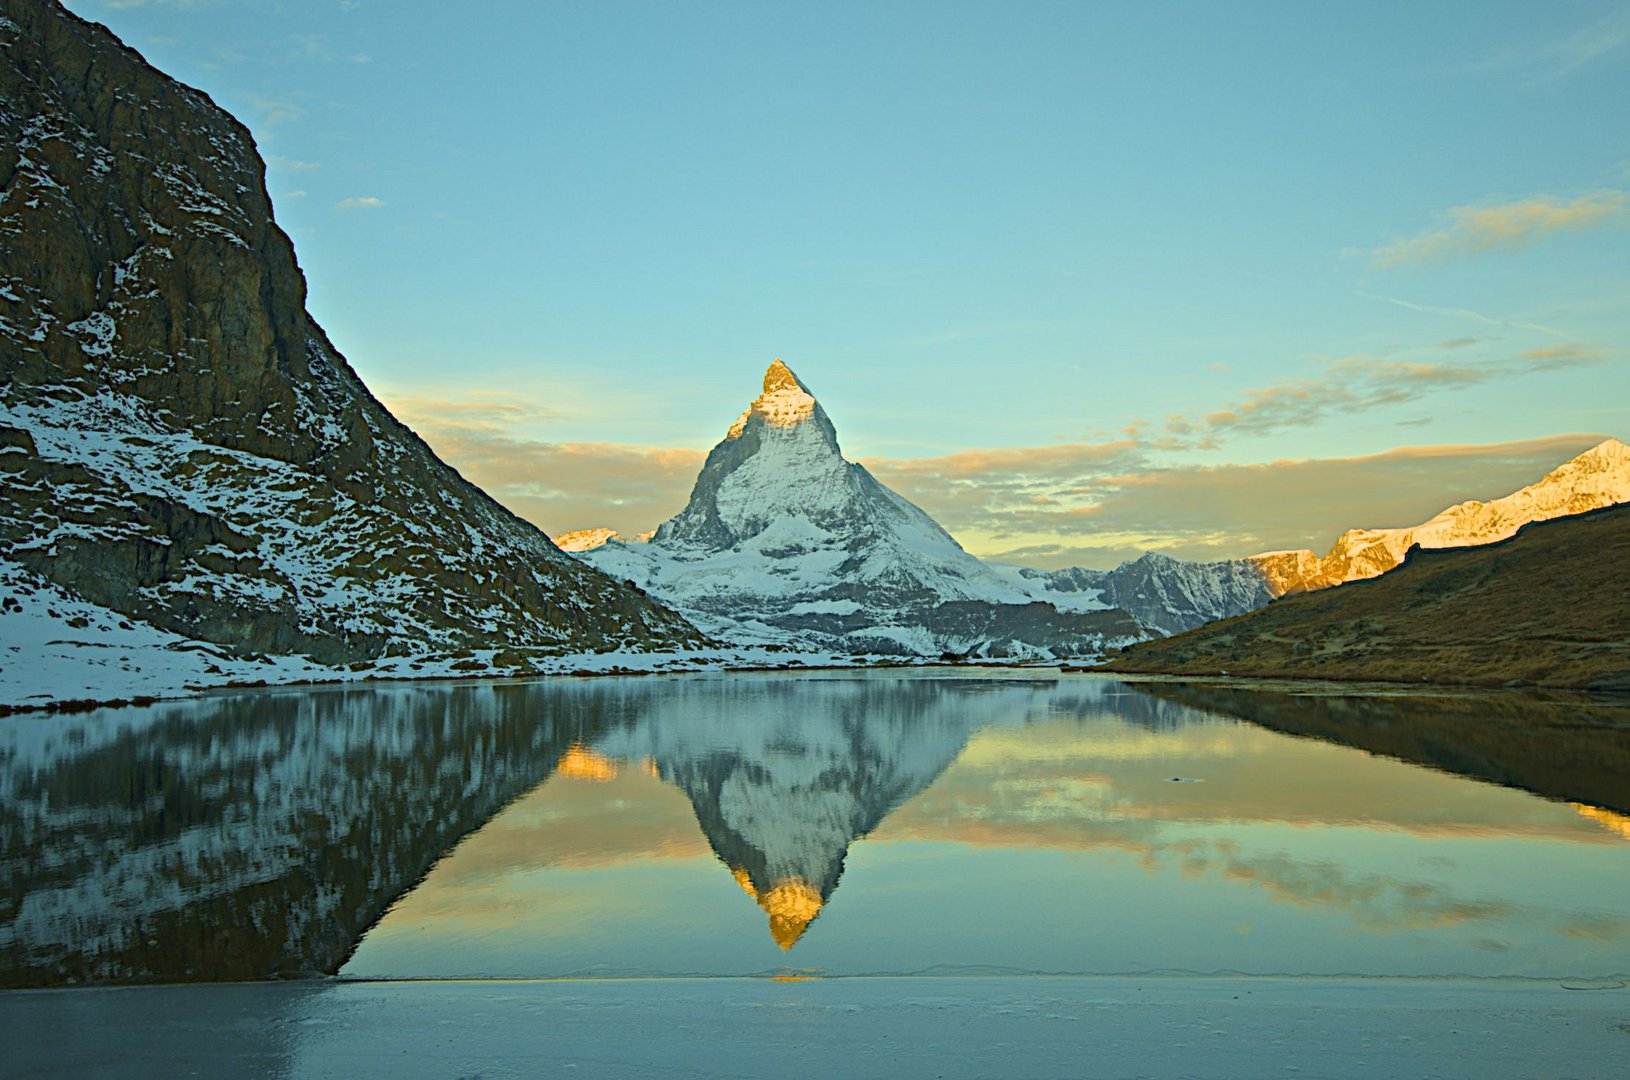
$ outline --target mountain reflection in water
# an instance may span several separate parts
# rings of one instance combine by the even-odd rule
[[[658,678],[251,693],[72,716],[19,716],[0,722],[0,980],[5,984],[284,977],[342,970],[353,976],[751,973],[776,969],[763,947],[825,971],[912,970],[944,964],[1030,970],[1142,970],[1219,945],[1216,966],[1302,971],[1343,964],[1341,934],[1430,935],[1448,970],[1481,970],[1465,956],[1510,954],[1495,970],[1519,974],[1550,963],[1624,972],[1630,947],[1630,845],[1602,785],[1627,747],[1622,709],[1601,705],[1586,723],[1556,725],[1500,763],[1499,738],[1475,747],[1474,775],[1529,786],[1572,807],[1363,755],[1336,742],[1424,762],[1439,743],[1464,766],[1469,736],[1447,737],[1469,706],[1428,697],[1318,702],[1074,677],[939,672]],[[1502,865],[1534,859],[1574,879],[1571,900],[1544,882],[1511,884]],[[1267,920],[1276,932],[1245,947],[1223,941]],[[846,864],[862,853],[860,878],[831,906]],[[1376,744],[1377,732],[1425,731],[1410,747]],[[1596,944],[1590,960],[1570,958],[1555,942]],[[770,937],[743,932],[746,910],[769,922]],[[1292,740],[1233,717],[1318,736]],[[1166,945],[1122,949],[1140,935]]]

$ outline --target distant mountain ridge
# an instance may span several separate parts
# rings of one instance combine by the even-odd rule
[[[1276,596],[1264,574],[1248,560],[1192,562],[1155,552],[1148,552],[1111,570],[1072,568],[1056,570],[1003,566],[997,568],[1034,596],[1073,610],[1079,605],[1117,608],[1130,614],[1142,624],[1162,634],[1172,634],[1263,606]]]
[[[1065,610],[1038,599],[968,553],[928,515],[842,456],[834,426],[818,402],[787,365],[776,359],[766,371],[761,392],[708,455],[685,507],[644,543],[623,543],[596,529],[575,534],[579,557],[617,578],[631,580],[724,641],[852,652],[937,657],[945,653],[1016,657],[1084,656],[1144,636],[1145,630],[1121,611]]]
[[[1401,681],[1501,686],[1512,683],[1597,690],[1630,690],[1630,509],[1630,505],[1616,505],[1523,525],[1514,535],[1479,547],[1432,549],[1413,547],[1399,567],[1376,577],[1288,595],[1265,608],[1163,640],[1141,643],[1110,660],[1106,670],[1121,672]]]
[[[1535,483],[1512,494],[1486,502],[1468,501],[1449,507],[1418,526],[1392,529],[1352,529],[1342,534],[1323,558],[1308,550],[1262,553],[1247,559],[1262,571],[1275,595],[1328,587],[1345,582],[1377,576],[1400,564],[1411,546],[1433,549],[1479,546],[1508,538],[1527,525],[1630,501],[1630,446],[1610,438],[1557,467]]]
[[[97,665],[98,628],[147,630],[166,653],[201,652],[212,658],[196,674],[248,657],[297,655],[326,666],[462,657],[473,670],[524,670],[528,657],[618,649],[681,649],[702,644],[703,637],[674,613],[558,551],[542,533],[461,478],[375,400],[305,310],[306,286],[289,239],[274,222],[261,159],[247,130],[203,94],[167,78],[101,26],[78,19],[52,0],[0,3],[0,474],[0,576],[41,640],[16,638],[12,616],[0,615],[0,667],[69,642]],[[91,607],[47,627],[67,598]],[[126,677],[113,666],[108,686]]]
[[[1007,566],[1003,571],[1039,596],[1065,607],[1077,604],[1112,606],[1126,610],[1148,626],[1170,635],[1263,607],[1277,597],[1380,575],[1398,565],[1412,545],[1433,549],[1477,546],[1507,538],[1527,524],[1630,501],[1630,446],[1610,438],[1553,469],[1544,478],[1512,494],[1489,502],[1468,501],[1448,508],[1420,525],[1394,529],[1353,529],[1343,533],[1323,559],[1310,550],[1271,552],[1235,559],[1197,564],[1152,552],[1109,571],[1074,568],[1048,571]]]

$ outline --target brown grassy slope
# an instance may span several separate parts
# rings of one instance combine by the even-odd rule
[[[1512,681],[1563,688],[1630,689],[1630,504],[1527,526],[1511,539],[1479,548],[1411,551],[1404,564],[1379,577],[1320,591],[1287,596],[1256,612],[1127,649],[1105,666],[1111,671],[1500,685]]]

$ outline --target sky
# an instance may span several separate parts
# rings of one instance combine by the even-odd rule
[[[929,511],[975,554],[1046,566],[1107,566],[1151,548],[1194,559],[1329,544],[1344,527],[1412,525],[1454,501],[1506,494],[1604,437],[1630,438],[1630,3],[1105,4],[1085,3],[430,3],[419,0],[69,0],[168,73],[205,91],[250,128],[264,157],[275,210],[308,276],[310,311],[373,391],[460,471],[549,532],[603,525],[633,534],[680,509],[703,457],[752,398],[771,359],[783,358],[824,404],[847,455]]]

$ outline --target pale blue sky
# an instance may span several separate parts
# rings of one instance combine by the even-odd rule
[[[605,442],[624,456],[711,447],[748,399],[769,359],[781,356],[821,395],[849,456],[910,462],[973,449],[1083,447],[1080,473],[1027,487],[1061,508],[1093,506],[1115,478],[1169,470],[1370,456],[1404,446],[1505,443],[1569,434],[1630,435],[1630,4],[1326,4],[436,4],[407,0],[71,0],[168,72],[203,89],[249,125],[269,163],[269,188],[311,283],[310,309],[366,381],[462,468],[552,531],[604,522],[649,528],[683,501],[688,466],[669,457],[661,491],[619,494],[588,465],[526,487],[523,461],[551,461],[560,443]],[[965,519],[898,468],[896,481],[982,554],[1020,548],[1030,526],[1003,528],[1001,497]],[[1047,543],[1083,549],[1158,546],[1193,555],[1273,539],[1173,523],[1172,536],[1070,541],[1062,518]],[[1349,525],[1410,507],[1331,507]],[[1446,490],[1435,505],[1500,491]]]

